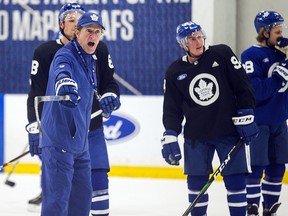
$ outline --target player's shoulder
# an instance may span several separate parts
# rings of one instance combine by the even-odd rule
[[[259,52],[261,50],[261,46],[259,45],[253,45],[249,47],[242,52],[242,54],[254,52]]]
[[[35,52],[43,53],[52,51],[60,49],[63,45],[59,39],[57,40],[52,40],[45,42],[38,46],[35,50]]]
[[[226,52],[232,52],[232,51],[231,47],[225,44],[216,44],[218,45],[213,45],[209,46],[209,49],[208,50],[219,53]]]
[[[183,56],[180,58],[179,58],[171,63],[168,67],[167,69],[167,73],[174,73],[178,71],[183,67],[185,66],[183,65],[189,65],[190,63],[188,61],[188,57],[189,56],[185,55]]]
[[[261,58],[266,56],[267,55],[267,51],[270,51],[269,48],[260,46],[261,45],[252,45],[241,53],[241,59],[249,58],[253,58],[257,57]]]
[[[108,53],[108,48],[105,42],[101,41],[99,41],[99,42],[96,49],[96,54],[101,53]]]

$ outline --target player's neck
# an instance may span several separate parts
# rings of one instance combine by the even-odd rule
[[[192,64],[196,62],[199,58],[197,58],[187,55],[187,59],[190,64]]]
[[[60,40],[63,45],[66,45],[69,41],[66,37],[62,36],[61,36]]]

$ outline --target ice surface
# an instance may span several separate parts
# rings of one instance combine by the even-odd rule
[[[126,178],[110,177],[110,216],[181,216],[189,205],[187,201],[187,196],[186,181],[184,180],[147,179],[139,178]],[[11,187],[4,184],[7,174],[0,174],[0,216],[32,216],[41,215],[38,213],[32,213],[27,211],[27,204],[28,200],[37,196],[40,191],[40,179],[38,175],[33,175],[13,174],[10,179],[16,183],[15,187]],[[214,181],[208,190],[210,198],[208,210],[208,216],[229,216],[226,200],[226,192],[222,181]],[[282,204],[277,212],[277,216],[288,216],[288,185],[284,184],[282,194],[280,200]]]

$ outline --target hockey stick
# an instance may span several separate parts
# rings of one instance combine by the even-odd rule
[[[101,110],[95,111],[95,112],[91,114],[91,119],[92,119],[103,113],[103,110],[99,109]]]
[[[10,180],[9,179],[14,172],[20,161],[21,160],[17,160],[17,161],[13,166],[8,174],[4,183],[5,184],[9,186],[14,187],[16,183]],[[23,153],[25,152],[28,146],[28,144],[26,144],[25,147],[22,152]]]
[[[242,144],[242,140],[241,139],[235,144],[227,155],[223,162],[221,163],[217,169],[212,175],[208,181],[201,190],[197,196],[194,200],[189,206],[182,216],[188,216],[191,211],[196,205],[199,200],[204,194],[210,186],[214,180],[215,180],[219,173],[223,172],[222,171],[226,166],[231,159],[231,158],[239,148]]]
[[[69,95],[66,95],[62,96],[36,96],[34,99],[34,104],[36,119],[39,131],[40,140],[41,140],[42,134],[42,132],[40,122],[39,110],[38,109],[40,102],[44,102],[61,101],[65,101],[70,100],[70,96]]]
[[[141,95],[143,94],[139,91],[129,83],[119,76],[118,74],[114,73],[113,78],[114,76],[114,79],[118,81],[121,84],[135,95]]]
[[[8,162],[7,162],[0,166],[0,170],[1,170],[8,165],[14,162],[15,161],[16,161],[29,153],[29,151],[27,151],[25,152],[13,159]]]

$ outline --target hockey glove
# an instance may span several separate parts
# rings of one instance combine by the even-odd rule
[[[61,77],[61,78],[56,80],[55,89],[56,95],[68,95],[70,96],[70,100],[64,101],[60,101],[61,104],[67,107],[73,108],[77,106],[77,105],[80,100],[80,98],[78,94],[78,86],[76,82],[72,79],[66,76],[67,77]]]
[[[237,116],[239,117],[233,117],[232,119],[238,133],[241,139],[243,139],[246,144],[248,144],[258,136],[258,129],[257,125],[254,121],[254,114],[253,109],[241,109],[237,111]]]
[[[288,48],[288,38],[280,37],[278,38],[277,39],[277,45],[281,48],[283,48],[287,50]]]
[[[286,83],[288,80],[288,60],[284,60],[280,62],[279,65],[276,66],[272,73],[272,74],[277,76],[282,81]]]
[[[111,115],[112,111],[119,109],[119,108],[121,105],[119,98],[115,93],[110,92],[103,94],[99,101],[99,105],[103,112],[102,116],[107,118]]]
[[[166,130],[163,135],[163,138],[161,139],[162,149],[162,155],[166,162],[171,165],[175,165],[178,166],[181,159],[182,158],[180,148],[178,143],[177,136],[178,136],[176,132],[172,130]]]
[[[37,122],[32,122],[34,123],[30,123],[25,127],[28,134],[29,148],[30,154],[31,156],[38,155],[38,156],[41,155],[41,148],[39,146],[40,141],[39,130]]]
[[[277,38],[277,45],[274,47],[279,50],[286,55],[286,60],[288,57],[288,38],[280,37],[281,38]]]

